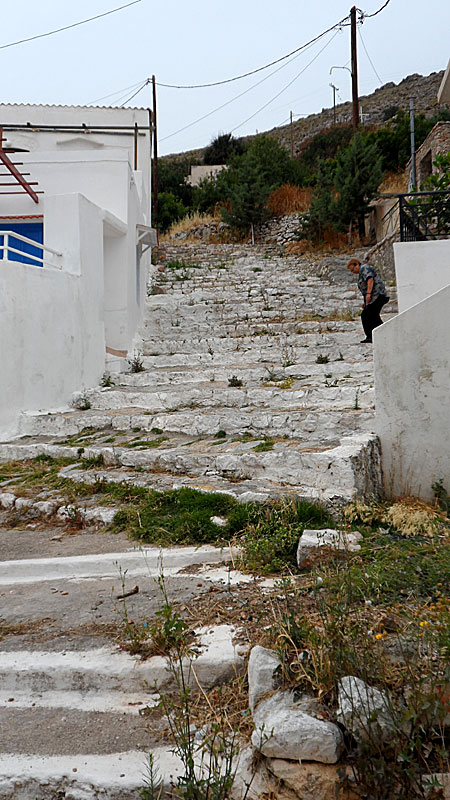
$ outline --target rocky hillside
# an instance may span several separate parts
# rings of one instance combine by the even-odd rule
[[[360,97],[360,103],[364,116],[364,124],[369,126],[378,125],[388,118],[389,112],[398,109],[409,110],[410,98],[414,99],[416,111],[431,116],[437,112],[437,92],[443,76],[443,70],[426,76],[415,74],[406,77],[398,84],[390,82],[375,90],[372,94]],[[295,154],[300,151],[302,143],[322,130],[330,127],[333,123],[333,108],[328,108],[293,123],[294,146]],[[269,135],[274,137],[283,147],[290,151],[291,141],[290,125],[286,125],[266,131]],[[350,101],[337,106],[337,123],[342,124],[352,122],[352,109]],[[202,160],[203,149],[201,148],[166,157],[189,158],[193,160]]]

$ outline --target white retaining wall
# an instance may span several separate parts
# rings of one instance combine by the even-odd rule
[[[398,242],[394,244],[394,252],[399,314],[403,312],[446,286],[450,284],[450,240],[439,240],[437,241],[411,242]]]
[[[389,497],[412,494],[429,500],[433,495],[432,483],[442,479],[446,488],[450,493],[450,448],[448,443],[450,418],[450,240],[437,242],[401,243],[395,245],[396,266],[400,314],[374,331],[374,348],[376,411],[376,428],[381,444],[385,491]]]

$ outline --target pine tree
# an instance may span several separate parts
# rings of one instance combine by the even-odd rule
[[[375,196],[382,179],[383,174],[379,152],[375,144],[369,142],[364,134],[358,132],[352,140],[349,146],[338,154],[334,182],[334,187],[338,195],[335,206],[336,228],[343,230],[353,222],[357,223],[360,236],[364,236],[364,219],[371,201]]]

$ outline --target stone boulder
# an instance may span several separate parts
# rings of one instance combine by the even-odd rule
[[[346,676],[339,681],[338,688],[338,703],[337,720],[342,724],[352,733],[356,740],[362,741],[370,736],[375,735],[383,740],[388,740],[391,736],[394,724],[391,705],[387,694],[371,687],[362,680],[353,676]]]
[[[269,773],[275,776],[284,786],[292,791],[300,800],[356,800],[360,797],[348,787],[347,778],[352,781],[351,767],[338,767],[330,765],[307,762],[301,763],[289,761],[282,759],[267,759],[267,768]]]
[[[276,671],[282,665],[278,656],[273,650],[271,650],[258,645],[252,648],[249,659],[248,666],[249,704],[252,715],[257,704],[268,694],[276,689]]]
[[[311,699],[305,706],[302,701],[296,702],[293,693],[280,691],[259,703],[253,715],[255,730],[252,735],[252,744],[263,755],[267,757],[303,761],[314,761],[329,764],[337,762],[343,750],[343,736],[338,726],[328,721],[312,716],[304,710],[311,711]]]
[[[330,548],[334,550],[341,550],[353,552],[360,550],[359,540],[363,537],[360,533],[356,531],[349,533],[344,532],[333,529],[324,529],[320,530],[310,529],[305,529],[299,541],[297,552],[297,563],[299,567],[303,567],[308,566],[308,562],[311,557],[316,555],[323,547]]]

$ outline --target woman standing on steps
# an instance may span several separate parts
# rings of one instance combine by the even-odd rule
[[[383,281],[377,271],[370,264],[362,263],[357,259],[352,257],[347,264],[347,267],[353,274],[358,275],[358,287],[363,296],[363,309],[361,315],[361,320],[366,338],[360,343],[372,343],[372,330],[383,323],[380,317],[380,312],[383,306],[389,301]]]

